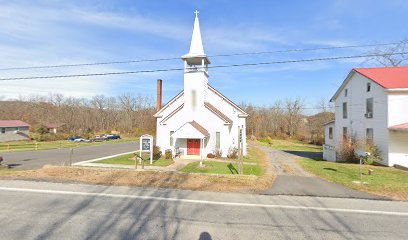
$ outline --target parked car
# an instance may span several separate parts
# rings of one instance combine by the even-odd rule
[[[70,137],[66,140],[73,141],[74,141],[74,140],[82,138],[83,137],[77,136],[72,136],[74,137]]]
[[[106,138],[109,140],[121,139],[122,138],[118,135],[114,134],[108,134],[110,135],[106,135]]]
[[[90,140],[82,138],[77,138],[72,141],[76,142],[89,142]]]
[[[105,137],[100,135],[96,135],[95,137],[90,139],[91,142],[101,142],[106,140],[106,138]]]

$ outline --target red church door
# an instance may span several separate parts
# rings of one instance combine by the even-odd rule
[[[190,155],[200,155],[200,140],[198,139],[187,139],[187,154]]]

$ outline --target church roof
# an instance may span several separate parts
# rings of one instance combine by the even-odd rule
[[[209,132],[202,126],[195,121],[191,121],[193,122],[189,122],[192,126],[205,136],[209,136]]]
[[[173,116],[178,112],[184,107],[184,103],[182,104],[178,107],[175,109],[169,114],[161,121],[160,120],[160,124],[162,124],[166,122],[167,120]]]
[[[208,88],[220,97],[227,101],[228,103],[236,109],[241,112],[241,117],[246,117],[249,115],[246,112],[231,100],[224,95],[220,92],[210,85],[208,83]]]
[[[209,136],[209,132],[202,126],[195,121],[190,121],[192,122],[187,122],[184,124],[171,135],[174,138],[179,138],[184,139],[193,138],[202,139]]]
[[[224,114],[214,106],[208,102],[205,102],[204,104],[206,108],[213,112],[216,115],[226,122],[228,124],[233,124],[233,121]]]
[[[214,93],[223,99],[229,104],[240,112],[241,112],[240,117],[247,117],[248,115],[246,112],[231,100],[217,90],[213,87],[211,85],[207,84],[209,90],[213,91]],[[174,97],[163,106],[161,110],[154,114],[155,117],[162,117],[162,115],[163,111],[169,107],[172,104],[180,97],[184,95],[184,90],[183,90]],[[172,114],[174,111],[178,111],[181,109],[177,109],[181,106],[179,106],[168,115]]]

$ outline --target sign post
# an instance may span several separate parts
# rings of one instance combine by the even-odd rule
[[[140,158],[143,159],[142,156],[142,152],[149,152],[150,160],[150,164],[153,164],[153,136],[147,134],[140,136]]]

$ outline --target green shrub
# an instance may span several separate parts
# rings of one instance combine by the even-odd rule
[[[264,143],[271,144],[272,144],[273,140],[270,136],[269,136],[259,139],[259,141]]]
[[[160,147],[159,147],[155,145],[154,147],[153,145],[153,159],[157,160],[158,159],[162,156],[162,151],[161,153]]]
[[[374,163],[375,162],[381,162],[382,160],[382,154],[378,147],[379,146],[377,146],[373,144],[366,144],[365,149],[365,151],[370,153],[370,155],[363,158],[362,159],[363,164],[367,164],[370,165]]]

